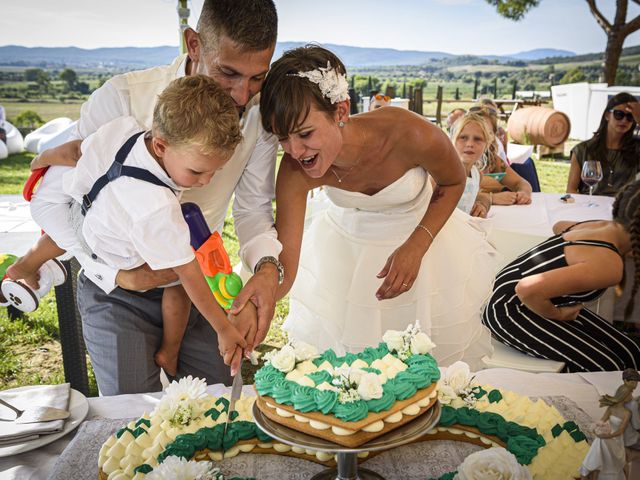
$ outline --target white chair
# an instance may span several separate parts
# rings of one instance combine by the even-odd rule
[[[534,373],[560,373],[564,368],[566,363],[556,361],[536,358],[522,353],[493,339],[492,340],[494,351],[492,355],[483,357],[482,360],[487,368],[507,368]]]

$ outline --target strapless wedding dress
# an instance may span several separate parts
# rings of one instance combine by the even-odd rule
[[[625,480],[623,469],[626,461],[626,457],[623,434],[616,437],[607,439],[595,438],[584,460],[580,469],[580,474],[586,476],[591,472],[597,470],[599,471],[598,480]],[[611,431],[617,431],[620,427],[623,420],[613,415],[609,415],[609,422]]]
[[[479,221],[456,209],[435,239],[423,259],[417,279],[410,290],[393,299],[378,301],[374,294],[383,281],[375,276],[383,267],[390,254],[408,238],[422,218],[429,204],[432,192],[429,176],[422,167],[417,167],[408,171],[399,179],[372,196],[325,186],[324,193],[329,199],[325,210],[316,216],[303,237],[299,270],[290,294],[290,312],[283,326],[290,337],[315,345],[321,350],[332,348],[339,354],[358,352],[368,346],[376,346],[387,329],[404,330],[408,324],[417,322],[437,346],[432,353],[442,367],[459,360],[467,361],[473,370],[482,368],[481,357],[491,353],[490,333],[480,322],[481,309],[491,293],[499,256],[486,239],[486,234]]]

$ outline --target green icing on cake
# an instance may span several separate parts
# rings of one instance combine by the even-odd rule
[[[313,381],[316,386],[321,384],[325,382],[329,382],[330,383],[333,378],[333,376],[328,372],[324,370],[320,370],[306,375]]]
[[[378,399],[374,399],[367,401],[368,410],[377,413],[388,410],[392,407],[396,400],[395,395],[389,390],[384,390],[383,388],[383,393],[382,397]]]
[[[487,397],[490,403],[496,403],[502,400],[502,395],[499,390],[495,389],[490,392],[489,392]]]
[[[135,468],[134,468],[133,472],[136,473],[140,472],[141,473],[145,474],[145,475],[151,472],[153,469],[150,465],[146,464],[143,464],[139,466]]]
[[[320,390],[314,388],[325,383],[332,384],[334,377],[330,372],[323,370],[305,374],[314,382],[315,387],[302,386],[296,382],[285,378],[285,374],[268,363],[255,373],[255,386],[260,395],[272,397],[277,403],[294,407],[298,411],[304,413],[319,411],[326,415],[332,414],[344,421],[356,421],[366,417],[369,412],[379,412],[389,410],[397,400],[404,400],[416,394],[418,390],[427,387],[440,379],[440,372],[434,357],[428,355],[413,355],[406,360],[407,369],[398,373],[394,379],[388,379],[383,385],[383,397],[367,401],[360,400],[343,404],[339,402],[340,396],[329,390]],[[376,348],[366,347],[363,352],[356,354],[351,353],[338,357],[333,350],[327,350],[311,361],[317,367],[326,362],[335,367],[352,364],[358,359],[369,365],[376,360],[380,360],[390,353],[385,343],[381,342]],[[378,375],[382,372],[377,368],[363,367],[363,371]]]
[[[320,390],[314,389],[314,398],[316,405],[317,410],[321,411],[325,415],[329,414],[333,409],[338,401],[338,395],[335,391],[327,390]]]
[[[304,413],[313,411],[317,409],[316,402],[314,396],[314,391],[317,389],[307,386],[297,385],[293,388],[292,397],[291,395],[293,406],[297,411]]]
[[[353,422],[361,420],[367,417],[369,410],[366,402],[361,400],[347,403],[336,403],[333,412],[336,417],[346,422]]]

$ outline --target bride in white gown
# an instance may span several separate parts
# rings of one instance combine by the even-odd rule
[[[464,358],[474,369],[480,367],[480,358],[491,351],[489,332],[480,323],[480,310],[490,293],[498,256],[485,239],[485,234],[472,218],[455,208],[465,184],[465,174],[456,152],[446,134],[422,117],[398,108],[388,107],[350,117],[344,65],[330,52],[318,46],[308,46],[289,51],[273,64],[260,95],[264,129],[277,135],[285,151],[276,182],[277,219],[276,226],[283,249],[280,258],[285,268],[285,279],[278,296],[284,296],[292,286],[290,312],[284,326],[291,338],[301,339],[322,349],[332,347],[339,354],[377,344],[386,329],[402,330],[409,324],[418,321],[437,346],[433,353],[443,366]],[[310,190],[323,185],[331,205],[317,217],[302,239],[307,195]]]

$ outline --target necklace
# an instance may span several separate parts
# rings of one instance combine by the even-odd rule
[[[331,169],[332,173],[334,174],[338,182],[339,183],[343,183],[342,182],[354,169],[360,162],[362,158],[362,151],[358,159],[342,176],[338,175],[334,166],[332,164]],[[363,128],[362,132],[362,148],[364,151],[364,146],[366,143],[366,133]]]

